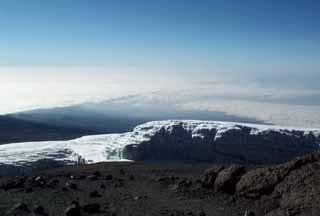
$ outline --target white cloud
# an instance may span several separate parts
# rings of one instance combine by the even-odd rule
[[[118,66],[112,67],[50,67],[24,68],[18,67],[0,68],[0,96],[1,100],[0,113],[8,113],[37,108],[65,106],[90,101],[100,101],[132,95],[139,95],[132,104],[136,106],[145,106],[149,104],[168,104],[183,109],[218,111],[233,115],[258,119],[267,123],[294,126],[320,127],[320,114],[319,110],[320,91],[316,90],[273,87],[262,87],[258,83],[230,81],[226,82],[219,76],[205,77],[193,75],[185,76],[165,68],[146,68]],[[162,74],[162,70],[169,70]]]

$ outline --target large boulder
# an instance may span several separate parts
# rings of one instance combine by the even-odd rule
[[[288,174],[288,170],[286,167],[282,166],[277,166],[279,167],[271,168],[262,168],[250,171],[241,177],[240,181],[238,182],[236,186],[236,190],[239,195],[244,196],[248,198],[258,198],[265,194],[269,194],[273,192],[275,186]]]
[[[216,165],[206,170],[205,171],[202,176],[201,178],[201,182],[203,186],[210,189],[214,189],[215,187],[215,181],[220,171],[224,169],[226,167],[222,165]]]
[[[245,167],[240,165],[233,165],[220,171],[215,181],[215,190],[217,191],[221,191],[227,193],[231,193],[231,194],[235,192],[236,184],[239,180],[241,176],[242,175],[246,172]]]
[[[201,178],[201,182],[203,187],[210,189],[216,192],[220,192],[229,193],[233,194],[235,192],[236,184],[239,180],[241,176],[242,175],[246,172],[245,167],[241,165],[235,165],[227,166],[219,165],[215,165],[204,172]]]
[[[316,163],[320,161],[320,152],[316,152],[306,156],[298,158],[283,164],[275,166],[256,169],[249,172],[242,176],[240,180],[236,186],[236,190],[238,194],[249,198],[257,198],[263,196],[261,195],[270,194],[274,191],[276,186],[282,182],[295,170],[301,170],[305,166]]]

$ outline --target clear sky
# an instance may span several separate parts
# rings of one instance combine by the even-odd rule
[[[152,65],[218,65],[222,67],[235,68],[248,64],[259,68],[263,72],[270,69],[270,63],[276,68],[296,68],[311,73],[319,72],[320,42],[320,2],[316,0],[141,0],[58,0],[51,1],[40,0],[2,0],[0,4],[0,65],[103,65],[107,64]]]
[[[233,80],[233,82],[255,84],[276,90],[282,88],[320,91],[319,81],[320,75],[320,0],[315,0],[0,0],[0,91],[12,101],[18,101],[14,95],[8,95],[4,85],[10,86],[5,78],[16,81],[26,74],[28,80],[32,75],[39,84],[38,76],[51,73],[44,79],[53,80],[60,71],[74,78],[80,73],[87,74],[85,81],[92,78],[92,84],[103,74],[106,78],[112,72],[119,74],[134,70],[138,70],[150,76],[154,73],[163,74],[165,79],[174,74],[185,78],[190,77],[199,81],[216,81],[223,77],[226,82]],[[92,69],[71,70],[67,68],[90,68],[94,67],[109,68],[99,72],[99,76],[93,75]],[[22,88],[18,91],[25,92]]]

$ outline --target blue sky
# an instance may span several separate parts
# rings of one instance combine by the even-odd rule
[[[53,1],[33,0],[3,0],[0,4],[0,65],[105,65],[114,64],[137,65],[200,65],[236,68],[245,65],[252,65],[259,68],[262,72],[271,69],[263,67],[271,64],[275,67],[289,68],[306,66],[306,72],[315,73],[319,71],[320,43],[320,2],[316,0],[232,0],[135,0],[57,0]]]
[[[192,0],[59,0],[52,1],[34,0],[3,0],[0,4],[0,66],[54,66],[61,65],[72,66],[123,65],[143,68],[174,68],[181,74],[197,74],[208,76],[228,76],[236,80],[241,78],[250,82],[254,80],[267,85],[287,85],[318,88],[317,80],[320,76],[320,2],[316,0]],[[171,73],[163,69],[164,74]]]

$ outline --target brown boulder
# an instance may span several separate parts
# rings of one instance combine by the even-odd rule
[[[220,171],[224,169],[226,167],[222,165],[217,165],[205,170],[201,178],[202,186],[210,189],[214,189],[215,185],[215,181]]]
[[[217,176],[214,184],[215,190],[215,191],[219,191],[227,193],[234,193],[235,191],[236,184],[239,180],[241,176],[242,175],[246,172],[245,167],[240,165],[233,165],[220,171]]]
[[[269,194],[272,193],[276,185],[284,179],[287,174],[288,174],[289,170],[286,166],[275,166],[277,167],[267,168],[262,168],[254,170],[251,171],[242,176],[240,180],[237,184],[236,187],[236,191],[239,195],[244,196],[248,198],[254,198],[252,199],[258,198],[265,194]]]
[[[250,198],[258,198],[263,195],[270,194],[276,189],[276,186],[283,182],[286,178],[290,178],[292,172],[304,169],[308,166],[316,163],[320,161],[320,152],[316,152],[306,156],[298,158],[294,160],[281,165],[253,170],[242,176],[241,180],[237,183],[236,190],[238,194]],[[302,174],[302,176],[297,176],[297,179],[292,179],[291,183],[299,179],[304,179]],[[284,190],[280,191],[278,189],[277,194],[283,194]],[[295,184],[294,187],[295,187],[299,184]]]

